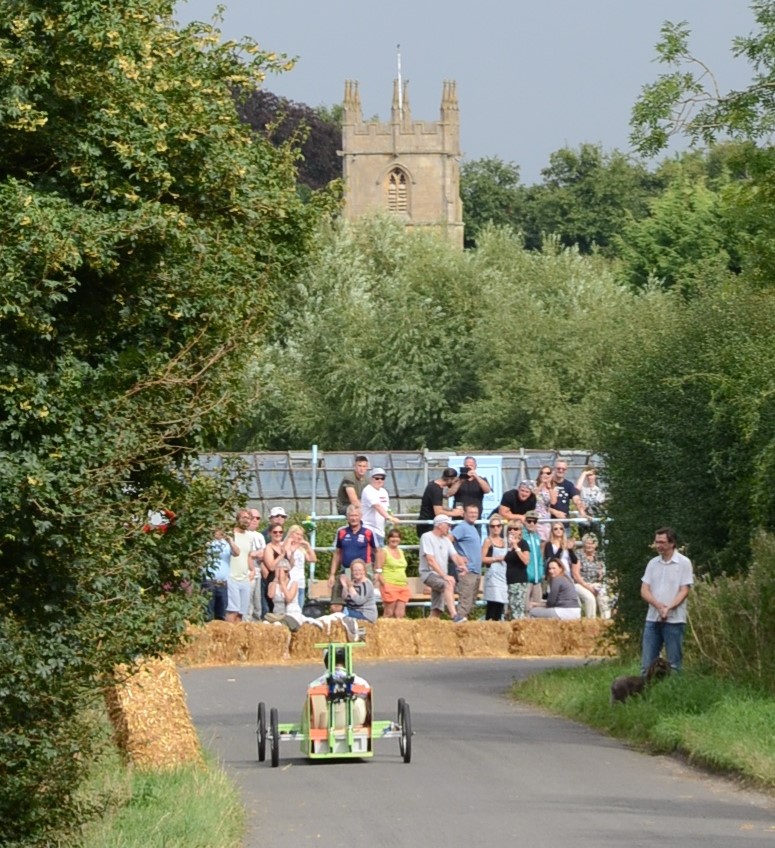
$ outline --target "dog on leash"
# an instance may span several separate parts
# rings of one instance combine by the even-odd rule
[[[672,670],[667,660],[662,657],[658,657],[649,666],[644,675],[618,677],[611,683],[611,703],[622,702],[634,695],[641,694],[655,681],[669,675]]]

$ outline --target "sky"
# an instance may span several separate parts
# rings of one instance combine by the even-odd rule
[[[750,5],[743,0],[537,0],[446,0],[393,0],[389,3],[365,0],[221,0],[226,9],[220,28],[226,38],[252,37],[264,49],[298,58],[293,71],[266,79],[269,91],[313,107],[342,102],[345,80],[358,80],[364,117],[389,118],[399,43],[403,81],[408,80],[412,115],[415,120],[438,120],[443,80],[456,80],[460,106],[462,154],[465,161],[495,156],[518,165],[523,184],[537,183],[551,153],[565,147],[577,149],[583,143],[600,144],[604,150],[629,152],[630,112],[644,85],[654,81],[664,67],[656,63],[656,47],[664,21],[690,23],[692,52],[712,69],[722,92],[746,86],[752,76],[749,65],[732,54],[732,38],[757,31]],[[212,20],[217,0],[177,0],[176,18],[181,23]]]

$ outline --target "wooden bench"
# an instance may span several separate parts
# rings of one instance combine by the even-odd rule
[[[430,608],[430,602],[431,590],[422,581],[419,577],[407,577],[410,596],[407,606]],[[306,598],[328,604],[331,600],[330,591],[327,580],[313,580],[308,583]],[[482,606],[483,578],[481,578],[476,604]],[[381,598],[376,601],[381,606]]]

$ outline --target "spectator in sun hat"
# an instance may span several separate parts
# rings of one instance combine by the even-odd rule
[[[386,474],[384,468],[378,467],[372,470],[370,477],[370,483],[363,490],[361,494],[362,514],[363,525],[372,531],[377,549],[377,568],[381,570],[384,564],[385,530],[386,520],[396,524],[400,523],[398,519],[390,514],[390,501],[388,493],[385,488]]]
[[[284,529],[288,514],[282,506],[276,506],[271,508],[269,515],[269,523],[263,532],[264,537],[267,542],[271,541],[271,532],[273,527],[278,526]]]
[[[527,544],[529,551],[529,559],[527,565],[527,578],[528,582],[527,603],[539,603],[543,596],[543,585],[546,574],[542,548],[543,542],[538,531],[539,512],[535,510],[530,510],[525,513],[522,539]]]

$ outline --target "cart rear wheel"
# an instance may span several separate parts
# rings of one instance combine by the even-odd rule
[[[400,725],[402,718],[402,712],[406,703],[404,697],[399,697],[397,704],[397,716],[396,723]]]
[[[259,702],[258,706],[257,715],[258,758],[259,762],[265,761],[266,755],[267,726],[266,717],[266,706],[264,702]]]
[[[403,703],[400,703],[399,722],[401,734],[399,738],[399,746],[401,754],[405,763],[410,763],[411,759],[412,743],[412,735],[411,714],[409,706],[402,698]]]
[[[280,742],[278,729],[279,721],[278,712],[277,708],[271,708],[270,713],[271,750],[271,766],[276,768],[279,764],[279,746]]]

